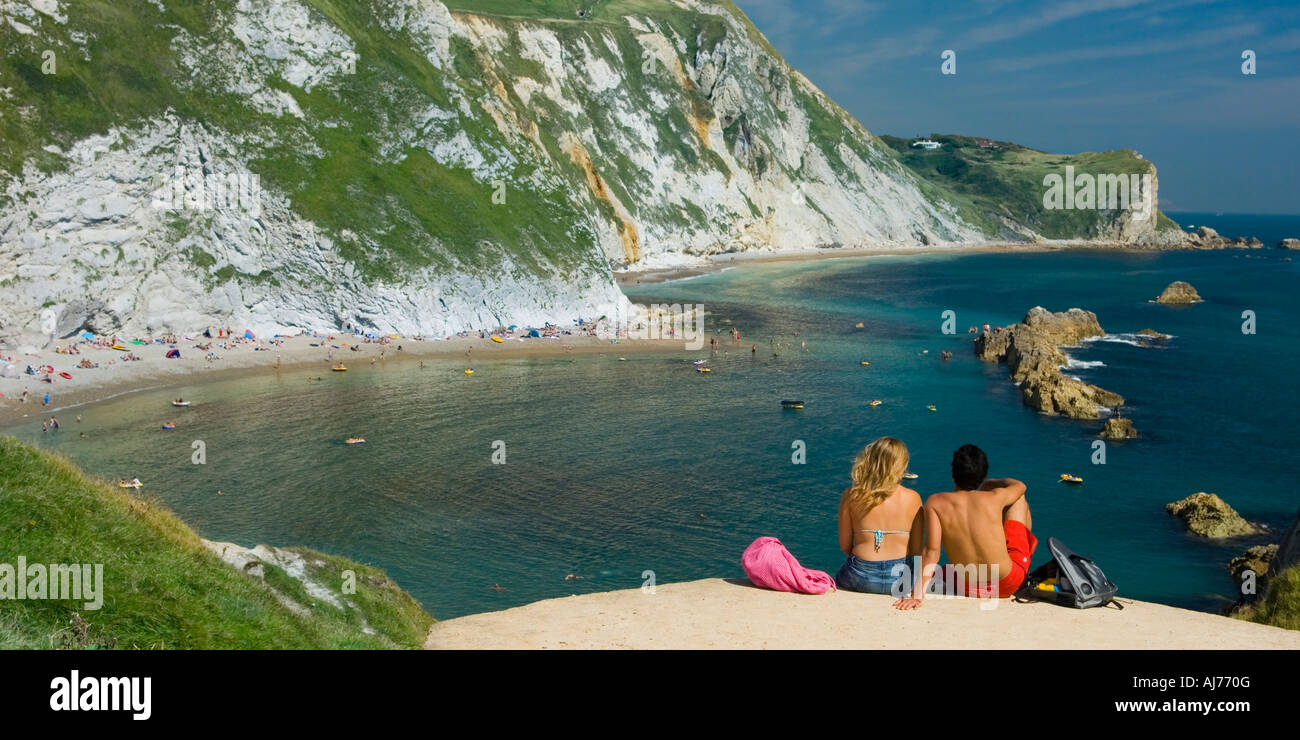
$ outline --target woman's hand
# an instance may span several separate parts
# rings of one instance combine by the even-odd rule
[[[899,610],[906,611],[919,609],[923,603],[921,599],[909,598],[904,598],[894,602],[893,606]]]

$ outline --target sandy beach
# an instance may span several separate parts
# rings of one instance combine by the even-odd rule
[[[779,250],[758,250],[710,255],[699,259],[697,263],[657,268],[627,270],[616,272],[615,277],[621,285],[650,284],[692,277],[741,265],[822,260],[875,256],[955,253],[968,254],[1018,252],[1025,253],[1053,251],[1067,249],[1120,250],[1133,251],[1134,247],[1129,244],[1093,241],[1072,241],[1045,240],[1036,242],[1020,243],[996,242],[942,246],[925,245]]]
[[[164,357],[171,345],[154,343],[136,345],[121,337],[125,351],[91,347],[73,338],[58,340],[49,347],[30,354],[13,349],[0,349],[0,360],[7,356],[20,373],[17,377],[0,377],[0,425],[21,423],[138,390],[214,382],[250,373],[273,372],[328,372],[333,361],[342,360],[351,368],[362,368],[376,362],[465,359],[469,368],[477,358],[502,359],[551,356],[685,351],[681,340],[621,339],[616,343],[598,337],[575,334],[552,338],[526,338],[519,332],[500,343],[474,336],[439,339],[393,339],[390,344],[368,343],[353,334],[303,335],[261,341],[188,335],[175,345],[182,352],[179,360]],[[622,286],[663,282],[745,265],[872,256],[938,253],[1039,252],[1067,249],[1133,249],[1123,245],[1084,241],[1042,241],[1022,244],[1002,243],[950,246],[879,247],[757,251],[711,255],[698,264],[617,272],[614,276]],[[52,384],[44,382],[41,375],[21,374],[29,364],[35,368],[53,366]],[[194,344],[209,342],[219,359],[210,360]],[[57,354],[55,348],[78,344],[82,355]],[[76,367],[83,358],[99,365],[92,370]],[[135,362],[122,359],[129,351],[141,359]],[[48,408],[41,405],[46,392],[52,396]],[[21,399],[24,388],[30,393],[26,404]],[[358,344],[360,349],[354,353],[347,347]],[[73,376],[69,379],[57,375],[63,371]],[[332,361],[327,355],[334,348]]]
[[[200,335],[176,342],[181,358],[167,359],[168,344],[125,345],[126,351],[102,349],[84,344],[77,345],[82,354],[57,354],[53,345],[32,355],[11,351],[0,353],[12,359],[20,375],[0,379],[0,424],[19,424],[25,420],[40,419],[136,390],[216,382],[245,374],[272,373],[329,376],[333,364],[341,360],[351,371],[364,372],[373,363],[458,360],[468,369],[483,360],[590,355],[618,356],[635,353],[686,352],[682,340],[608,339],[582,335],[568,335],[555,338],[504,338],[501,343],[475,336],[438,340],[394,339],[388,344],[368,343],[351,333],[316,336],[308,334],[265,341],[208,339]],[[45,383],[39,376],[20,374],[27,367],[54,366],[53,383]],[[208,360],[206,352],[193,346],[208,343],[220,359]],[[99,365],[92,370],[76,367],[83,359]],[[121,359],[130,352],[141,359],[135,362]],[[57,341],[59,347],[71,346],[73,339]],[[24,387],[30,393],[25,404],[20,400]],[[52,398],[48,406],[41,404],[47,391]],[[58,376],[66,371],[72,379]]]
[[[757,589],[742,579],[712,579],[657,586],[653,594],[633,589],[546,600],[511,609],[456,618],[434,624],[425,643],[425,649],[968,649],[1300,649],[1300,632],[1146,602],[1121,599],[1125,608],[1070,609],[1045,603],[1017,603],[1000,599],[994,609],[981,609],[989,603],[967,598],[931,599],[916,613],[893,610],[890,596],[839,591],[816,596]]]

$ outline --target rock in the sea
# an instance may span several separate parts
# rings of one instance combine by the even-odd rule
[[[1230,238],[1219,234],[1215,229],[1205,226],[1201,226],[1191,233],[1184,233],[1182,246],[1193,249],[1254,249],[1263,247],[1262,241],[1255,237],[1236,237]]]
[[[1185,304],[1198,302],[1202,300],[1194,287],[1185,281],[1175,281],[1165,288],[1163,292],[1156,299],[1156,303],[1167,304]]]
[[[1140,335],[1157,339],[1168,339],[1169,335],[1157,331],[1149,328],[1145,328],[1137,332]]]
[[[1067,359],[1058,347],[1065,345],[1073,345],[1084,339],[1105,334],[1094,313],[1076,308],[1063,312],[1053,313],[1041,307],[1035,307],[1026,314],[1023,322],[982,334],[974,343],[975,352],[983,361],[1006,361],[1011,372],[1011,378],[1020,385],[1022,400],[1028,406],[1050,414],[1062,414],[1077,418],[1100,419],[1101,408],[1123,405],[1123,398],[1117,394],[1062,374],[1060,369]]]
[[[1280,545],[1274,544],[1251,546],[1243,554],[1233,558],[1229,563],[1228,568],[1234,579],[1240,581],[1243,573],[1248,570],[1254,572],[1256,578],[1263,578],[1268,572],[1270,565],[1276,556]]]
[[[1295,250],[1300,250],[1300,239],[1294,238],[1283,238],[1278,244],[1279,248]]]
[[[1134,438],[1138,436],[1131,420],[1126,418],[1113,417],[1107,420],[1099,436],[1106,439],[1125,439]]]
[[[1220,497],[1213,493],[1199,492],[1177,501],[1166,504],[1166,512],[1183,520],[1192,533],[1209,538],[1223,538],[1257,533],[1258,528],[1244,519]]]

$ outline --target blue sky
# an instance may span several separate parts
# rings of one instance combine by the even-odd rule
[[[844,0],[736,0],[785,58],[875,133],[908,136],[936,133],[959,133],[1011,141],[1047,151],[1069,153],[1120,148],[1135,148],[1158,166],[1161,210],[1251,213],[1300,213],[1300,3],[1238,0],[965,0],[961,2]],[[956,53],[956,75],[940,74],[941,54],[949,48]],[[1256,53],[1256,75],[1242,75],[1242,51]]]

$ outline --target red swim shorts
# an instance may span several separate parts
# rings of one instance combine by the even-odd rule
[[[978,598],[1007,598],[1013,596],[1024,582],[1029,570],[1032,557],[1038,542],[1035,536],[1025,527],[1024,523],[1013,520],[1004,521],[1004,529],[1007,551],[1012,564],[1011,571],[1000,578],[995,590],[985,584],[968,583],[965,588],[965,595]]]

